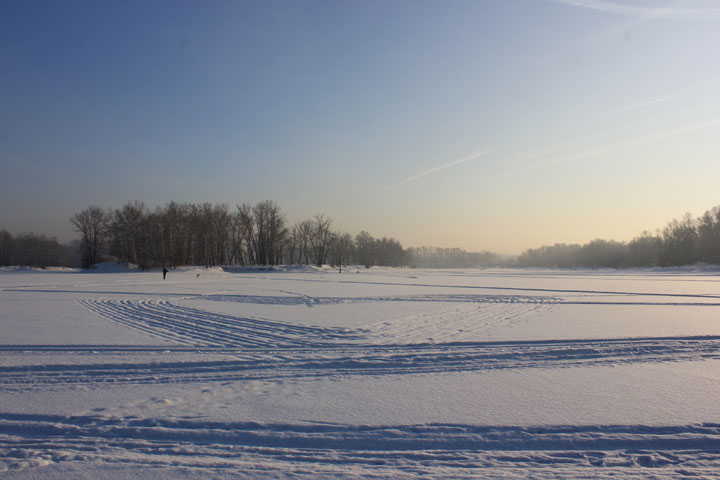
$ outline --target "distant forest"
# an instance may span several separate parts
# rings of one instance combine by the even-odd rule
[[[14,236],[5,230],[0,230],[0,266],[41,267],[64,266],[71,266],[76,267],[80,265],[80,254],[78,241],[65,245],[60,244],[56,238],[34,233],[30,233]]]
[[[628,242],[620,242],[604,240],[595,240],[583,245],[573,244],[559,244],[526,250],[515,260],[515,265],[521,267],[607,267],[612,268],[658,266],[664,267],[689,265],[701,262],[709,264],[720,265],[720,206],[716,206],[696,219],[689,213],[668,223],[666,227],[653,233],[646,232]]]
[[[83,268],[107,260],[137,265],[144,269],[156,267],[241,265],[260,266],[285,264],[344,265],[359,263],[366,266],[407,266],[406,253],[401,244],[392,238],[375,239],[364,231],[353,238],[350,234],[334,231],[331,219],[321,214],[289,226],[279,206],[270,200],[253,205],[244,204],[231,211],[227,205],[197,204],[169,202],[166,206],[150,210],[141,203],[129,202],[119,209],[107,210],[92,205],[69,219],[77,232],[81,233],[80,250]]]
[[[30,233],[14,237],[4,229],[0,233],[0,265],[37,267],[70,266],[88,268],[105,261],[134,264],[144,269],[159,267],[239,265],[248,266],[297,265],[366,266],[474,267],[498,263],[498,256],[488,252],[472,253],[459,249],[426,247],[405,249],[396,239],[384,237],[375,238],[363,230],[355,236],[332,229],[332,219],[322,214],[290,225],[277,203],[268,200],[254,205],[242,204],[232,210],[226,205],[180,203],[172,202],[152,210],[140,202],[132,201],[117,209],[106,209],[96,206],[90,206],[69,219],[81,238],[67,245],[60,245],[56,239]]]
[[[14,236],[4,230],[0,230],[0,265],[37,267],[66,266],[89,268],[105,260],[133,264],[145,269],[159,267],[241,265],[248,266],[297,265],[366,266],[395,266],[431,268],[513,267],[608,267],[679,266],[701,262],[720,265],[720,206],[713,208],[697,219],[688,214],[654,233],[646,232],[630,241],[594,240],[586,244],[558,244],[527,250],[517,257],[505,257],[489,252],[469,252],[456,248],[418,247],[405,248],[394,238],[375,238],[363,230],[355,236],[332,229],[332,219],[321,214],[290,225],[279,206],[271,201],[239,205],[233,211],[226,205],[180,203],[172,202],[152,210],[134,200],[117,209],[106,210],[96,206],[89,207],[71,217],[70,222],[81,238],[63,246],[54,238],[32,233]]]

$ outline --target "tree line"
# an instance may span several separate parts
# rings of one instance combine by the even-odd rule
[[[61,245],[56,238],[34,233],[27,233],[14,236],[5,230],[0,230],[0,266],[40,267],[63,266],[79,266],[79,259],[77,253],[77,247],[73,245]]]
[[[364,231],[355,236],[332,229],[332,219],[322,214],[290,225],[279,206],[273,201],[239,205],[232,209],[225,205],[182,203],[171,202],[164,206],[151,210],[142,203],[133,200],[119,208],[106,210],[93,205],[69,218],[75,230],[81,234],[80,249],[83,267],[87,268],[102,261],[109,260],[138,265],[142,269],[157,267],[238,265],[249,266],[287,264],[296,265],[320,265],[328,264],[336,266],[359,264],[366,266],[407,266],[409,259],[401,244],[393,238],[376,239]]]
[[[688,265],[697,263],[720,264],[720,206],[716,206],[697,218],[688,213],[681,218],[672,220],[663,228],[653,233],[646,231],[629,242],[621,242],[597,239],[583,245],[575,244],[558,244],[527,250],[518,257],[516,265],[522,267],[605,267],[612,268],[658,266],[666,267]]]
[[[627,242],[597,239],[585,244],[558,244],[526,250],[515,259],[488,252],[469,252],[455,248],[420,247],[404,249],[394,238],[375,238],[363,230],[355,236],[332,229],[332,219],[321,214],[290,224],[278,205],[271,201],[239,205],[232,209],[225,205],[181,203],[171,202],[164,206],[151,209],[136,201],[131,201],[116,210],[91,206],[69,218],[80,239],[63,246],[53,237],[32,233],[13,235],[0,229],[0,265],[36,267],[59,266],[80,266],[88,268],[105,260],[137,265],[144,269],[157,267],[239,265],[251,266],[284,264],[295,265],[317,265],[406,266],[426,268],[468,268],[494,266],[540,267],[604,267],[611,268],[688,265],[700,262],[720,265],[720,205],[711,209],[698,218],[687,214],[653,233],[647,231]]]
[[[411,259],[412,265],[421,268],[468,268],[501,266],[507,264],[507,259],[497,254],[488,251],[478,252],[470,252],[457,248],[445,248],[422,246],[424,247],[412,247],[408,248],[408,255]]]

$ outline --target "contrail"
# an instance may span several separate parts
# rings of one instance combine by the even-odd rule
[[[525,173],[546,168],[554,165],[584,160],[599,155],[656,142],[660,140],[703,130],[720,127],[720,117],[715,117],[708,120],[698,122],[680,127],[657,132],[625,141],[609,145],[592,150],[581,151],[557,157],[553,157],[547,160],[535,162],[514,170],[505,172],[506,173],[495,177],[503,177]],[[553,152],[548,152],[541,154],[532,156],[531,158],[540,158],[550,156]]]
[[[489,149],[453,161],[446,164],[435,167],[403,180],[385,188],[384,191],[388,191],[423,177],[455,166],[460,164],[480,157],[489,154],[497,149]]]
[[[635,6],[618,3],[609,2],[605,0],[547,0],[547,1],[572,7],[582,8],[609,13],[617,14],[622,16],[631,17],[631,19],[623,23],[601,31],[596,32],[581,40],[581,44],[590,44],[598,42],[614,36],[621,32],[628,32],[630,29],[658,18],[663,18],[672,7],[670,6],[678,4],[677,0],[662,6],[648,7]],[[543,63],[557,57],[568,49],[566,48],[542,59]]]
[[[557,3],[609,13],[634,17],[697,20],[704,20],[710,18],[716,18],[720,17],[720,8],[711,6],[705,7],[650,6],[634,4],[626,2],[603,0],[551,0]],[[671,5],[680,3],[678,2],[672,2]],[[709,1],[706,5],[713,5]]]
[[[634,110],[657,104],[666,102],[675,98],[672,96],[668,96],[651,100],[645,102],[627,106],[611,111],[602,114],[599,116],[615,115],[613,114],[623,113]]]

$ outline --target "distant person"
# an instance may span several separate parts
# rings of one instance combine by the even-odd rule
[[[163,279],[166,279],[166,276],[168,272],[167,268],[164,267],[162,271],[163,275]]]

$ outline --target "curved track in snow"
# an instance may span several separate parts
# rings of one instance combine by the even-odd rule
[[[593,339],[499,342],[473,342],[453,341],[454,332],[480,328],[493,318],[512,323],[547,305],[538,301],[501,302],[496,299],[483,305],[460,303],[432,313],[407,316],[356,329],[309,326],[215,313],[175,304],[168,301],[99,299],[79,301],[83,306],[104,317],[133,329],[168,340],[178,346],[130,348],[95,346],[73,347],[0,346],[0,352],[54,353],[54,362],[34,365],[0,366],[0,386],[6,389],[25,389],[40,385],[66,386],[82,384],[135,384],[246,381],[252,380],[275,381],[294,378],[407,375],[537,368],[551,368],[720,359],[720,336]],[[426,333],[447,341],[414,343],[389,343],[393,340],[422,338]],[[89,362],[87,356],[77,359],[76,354],[88,351],[111,354],[114,358]],[[438,330],[446,330],[446,338]]]
[[[137,475],[148,469],[160,475],[165,469],[214,477],[255,478],[259,476],[277,478],[407,478],[421,476],[436,478],[476,478],[480,472],[501,472],[504,478],[592,478],[611,476],[626,478],[676,478],[686,476],[713,478],[720,470],[720,424],[706,424],[675,426],[609,425],[555,425],[539,427],[487,427],[459,424],[360,426],[324,423],[294,424],[227,423],[202,421],[195,419],[165,419],[111,418],[96,416],[73,416],[0,414],[0,472],[16,471],[31,467],[60,465],[56,473],[62,473],[62,462],[80,462],[103,466],[103,471],[119,471]]]

